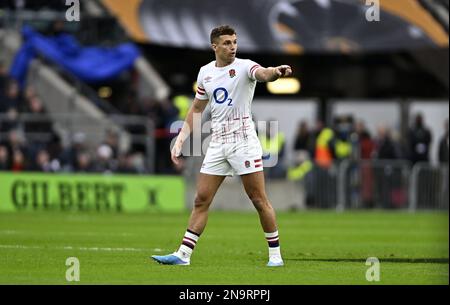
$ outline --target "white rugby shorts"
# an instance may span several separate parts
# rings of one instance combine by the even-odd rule
[[[250,137],[246,140],[236,143],[217,143],[211,141],[205,156],[200,172],[206,174],[224,176],[243,175],[256,172],[263,171],[262,148],[259,139],[256,137]]]

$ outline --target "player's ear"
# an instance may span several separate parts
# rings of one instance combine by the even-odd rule
[[[211,47],[215,52],[217,48],[217,45],[215,44],[211,44]]]

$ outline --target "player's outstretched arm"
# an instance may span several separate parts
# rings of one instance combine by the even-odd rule
[[[206,107],[208,100],[202,100],[195,98],[187,114],[185,121],[181,130],[179,134],[171,151],[171,159],[176,165],[180,165],[180,161],[179,157],[181,156],[182,147],[185,140],[189,137],[191,132],[193,128],[193,124],[194,114],[201,114]]]
[[[255,73],[255,76],[258,81],[263,82],[271,82],[276,80],[281,77],[288,76],[292,75],[292,68],[288,65],[279,65],[281,66],[274,67],[262,68],[258,68]]]

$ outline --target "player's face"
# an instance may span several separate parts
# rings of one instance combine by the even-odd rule
[[[215,51],[217,56],[222,60],[226,62],[232,62],[234,59],[236,55],[237,49],[237,38],[235,34],[233,35],[221,35],[215,44],[213,44],[213,48]]]

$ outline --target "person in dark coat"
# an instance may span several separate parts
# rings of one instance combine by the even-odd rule
[[[438,159],[440,163],[448,163],[449,161],[449,124],[448,119],[447,119],[444,126],[445,130],[445,133],[440,140],[439,145],[438,155]]]
[[[417,114],[415,118],[414,123],[412,127],[409,131],[408,138],[409,147],[410,161],[414,164],[418,162],[429,162],[429,153],[430,147],[432,140],[432,136],[430,131],[425,125],[423,117],[421,114]]]

